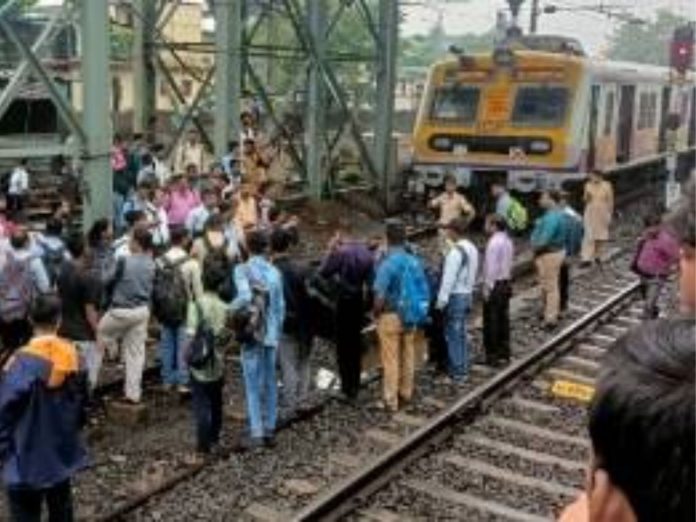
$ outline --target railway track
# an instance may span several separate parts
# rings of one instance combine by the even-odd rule
[[[598,285],[582,306],[586,310],[582,317],[503,371],[481,383],[448,408],[299,511],[292,518],[295,522],[326,520],[506,520],[536,522],[552,519],[559,509],[581,492],[589,446],[585,431],[585,409],[605,351],[627,329],[640,322],[640,308],[631,304],[637,298],[638,282],[624,277],[610,284]]]
[[[462,388],[437,379],[431,368],[423,368],[417,375],[418,396],[407,409],[396,416],[371,408],[364,399],[379,396],[379,381],[369,382],[363,394],[362,407],[347,405],[328,396],[320,409],[277,435],[277,448],[249,454],[235,452],[233,441],[229,453],[197,469],[178,466],[163,480],[154,480],[153,487],[105,505],[94,520],[257,520],[290,520],[293,513],[299,513],[314,496],[327,494],[336,484],[346,480],[353,471],[378,460],[395,446],[450,409],[459,397],[468,395],[498,375],[488,368],[474,365],[470,382]],[[625,258],[616,269],[603,273],[589,272],[579,278],[571,308],[568,313],[570,320],[581,317],[616,290],[615,285],[626,286],[630,280],[618,276],[624,270]],[[513,347],[513,355],[516,361],[522,360],[548,341],[549,336],[523,319],[536,315],[534,310],[527,310],[513,328],[513,339],[519,340]],[[197,504],[182,503],[181,498],[201,498]],[[85,477],[83,483],[93,481]]]
[[[494,374],[490,369],[475,365],[468,387],[461,388],[437,381],[433,372],[427,368],[418,373],[416,388],[421,394],[411,407],[396,419],[367,405],[359,408],[333,400],[333,395],[320,394],[322,400],[304,418],[279,434],[277,449],[251,454],[239,453],[236,432],[244,426],[239,418],[226,425],[224,437],[225,452],[204,464],[192,466],[182,461],[180,454],[190,448],[190,413],[185,405],[155,396],[152,401],[153,418],[147,427],[138,429],[138,436],[131,440],[128,430],[113,429],[109,438],[99,444],[99,463],[79,479],[77,499],[81,518],[94,520],[288,520],[292,513],[300,511],[314,495],[324,493],[355,469],[378,458],[391,446],[447,410],[456,398],[487,382]],[[581,274],[572,294],[572,306],[567,319],[578,317],[605,295],[606,291],[594,297],[598,284],[611,284],[626,268],[625,258],[613,272]],[[513,356],[517,359],[524,357],[549,337],[531,323],[537,312],[529,309],[514,320],[513,339],[521,339],[520,346],[513,347]],[[234,374],[229,380],[233,401],[242,405],[241,376]],[[367,386],[362,399],[379,396],[379,383],[374,379]],[[202,490],[207,501],[190,507],[179,499],[198,495]],[[106,396],[119,390],[121,383],[118,378],[102,390]],[[433,231],[419,230],[414,234],[416,241],[431,236]],[[321,365],[325,364],[330,352],[321,357]],[[119,440],[126,433],[129,440]]]

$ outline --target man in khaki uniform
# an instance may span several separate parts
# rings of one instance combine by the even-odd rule
[[[584,192],[585,209],[584,214],[584,235],[581,256],[584,264],[599,262],[602,244],[609,239],[609,227],[611,223],[614,206],[614,198],[613,189],[610,183],[603,179],[601,172],[593,171],[585,185]]]
[[[445,192],[430,201],[429,207],[440,210],[439,224],[445,225],[465,215],[470,221],[474,219],[475,215],[475,209],[463,195],[457,192],[457,184],[456,179],[452,174],[448,174],[445,178]]]
[[[465,216],[471,223],[476,215],[475,209],[465,197],[457,191],[457,181],[453,174],[447,174],[444,179],[445,187],[445,192],[430,201],[429,207],[435,209],[439,209],[439,225],[444,226],[463,216]],[[443,253],[448,250],[447,239],[446,235],[441,230],[440,235]]]

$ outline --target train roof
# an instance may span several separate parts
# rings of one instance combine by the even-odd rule
[[[592,57],[525,49],[512,49],[514,54],[527,60],[537,58],[542,59],[547,62],[574,64],[584,68],[593,75],[606,80],[627,81],[668,82],[672,73],[670,68],[662,66],[629,62],[606,60]],[[449,57],[434,63],[434,67],[447,67],[455,66],[461,58],[468,56],[476,60],[480,59],[487,65],[492,61],[494,51],[474,53],[460,57]],[[689,72],[684,79],[685,82],[693,82],[695,77],[693,72]]]

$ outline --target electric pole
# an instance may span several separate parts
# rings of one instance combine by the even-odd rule
[[[532,0],[530,19],[529,33],[534,35],[537,31],[538,24],[538,20],[540,13],[539,4],[539,0]]]

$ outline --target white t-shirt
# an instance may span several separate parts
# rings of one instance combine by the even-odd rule
[[[23,195],[29,190],[29,178],[28,173],[25,168],[21,166],[18,166],[12,171],[9,183],[8,194],[15,195]]]

